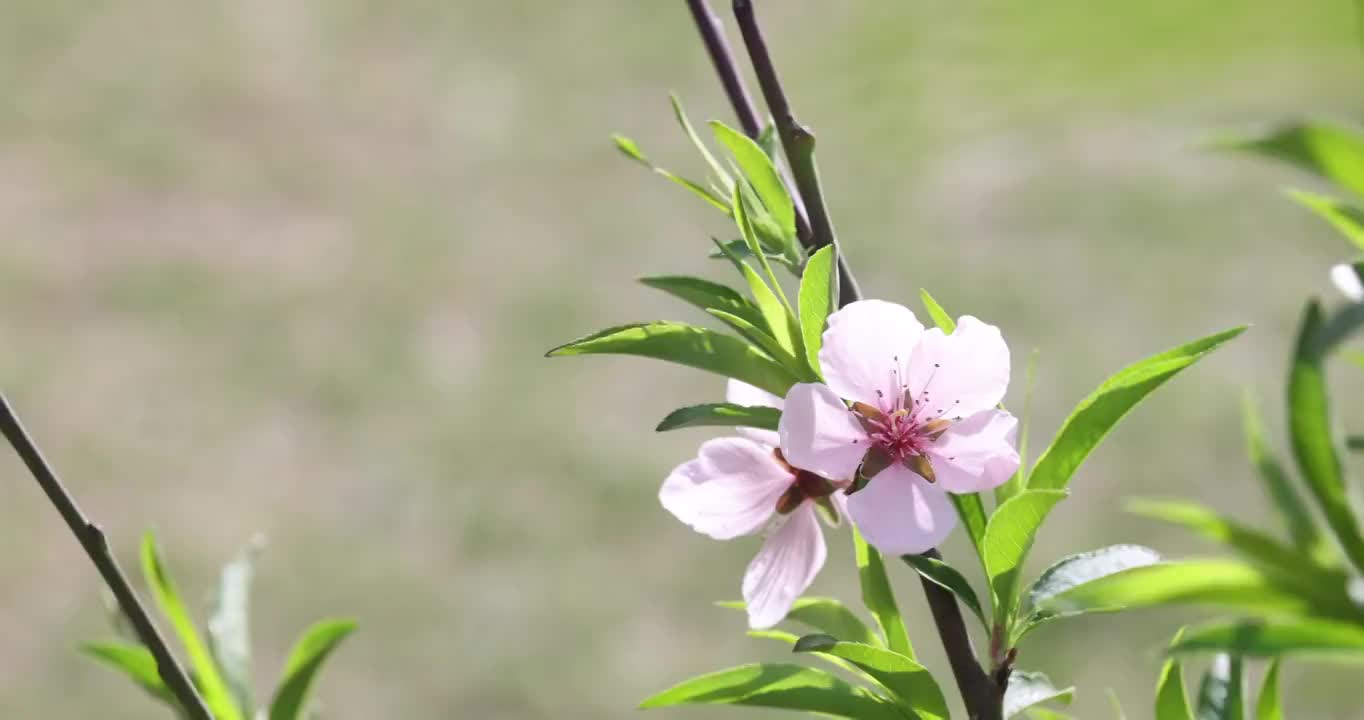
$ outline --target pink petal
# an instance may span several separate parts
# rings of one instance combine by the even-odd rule
[[[701,446],[698,457],[677,467],[663,483],[659,495],[662,505],[681,521],[697,531],[716,539],[723,540],[759,531],[774,513],[777,500],[793,481],[792,475],[774,458],[771,448],[744,438],[720,438],[708,441]]]
[[[953,334],[945,335],[937,328],[924,332],[909,362],[909,383],[920,417],[966,417],[996,406],[1003,398],[1008,386],[1010,370],[1010,353],[997,327],[983,323],[972,316],[962,316]]]
[[[794,385],[788,393],[779,426],[782,451],[786,460],[793,466],[813,472],[831,480],[840,481],[852,478],[869,446],[865,431],[852,413],[834,391],[823,385],[804,383]]]
[[[897,555],[923,552],[941,543],[955,526],[957,518],[954,508],[944,492],[897,463],[881,472],[864,488],[847,498],[850,516],[868,542],[883,553]]]
[[[754,386],[734,379],[729,379],[726,388],[726,401],[737,405],[770,407],[780,410],[784,403],[783,399]],[[744,427],[735,429],[742,436],[775,448],[780,443],[778,434],[774,431]]]
[[[784,619],[794,601],[807,589],[825,562],[826,546],[812,505],[807,502],[788,516],[781,527],[766,539],[760,550],[748,567],[743,580],[742,592],[748,611],[750,627],[757,629],[770,628]]]
[[[887,410],[893,409],[886,404],[903,394],[907,368],[916,343],[923,332],[923,327],[908,308],[897,304],[875,300],[853,302],[829,316],[819,357],[822,371],[828,385],[842,398],[866,403]]]
[[[1020,458],[1015,446],[1017,419],[1006,411],[986,410],[953,424],[927,451],[938,483],[946,491],[956,493],[978,492],[996,487],[1006,481],[1018,469]]]

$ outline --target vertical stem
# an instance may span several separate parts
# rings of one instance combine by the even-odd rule
[[[212,716],[152,622],[145,608],[140,602],[114,557],[103,531],[83,514],[23,427],[5,397],[0,394],[0,429],[53,504],[102,576],[143,644],[149,649],[156,661],[160,677],[192,720],[213,720]]]
[[[1007,670],[1000,674],[1003,682],[998,683],[979,663],[958,604],[951,592],[921,576],[923,590],[956,682],[971,720],[1002,720],[1003,689],[1007,686]],[[921,555],[940,561],[943,556],[935,549],[930,549]]]

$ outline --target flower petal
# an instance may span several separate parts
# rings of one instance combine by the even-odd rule
[[[784,619],[792,604],[809,586],[825,562],[827,550],[813,505],[807,502],[786,518],[784,524],[766,539],[762,547],[748,567],[743,580],[742,591],[748,612],[750,627],[757,629],[770,628]]]
[[[909,362],[909,384],[915,403],[913,410],[922,417],[966,417],[996,406],[1003,398],[1008,386],[1010,371],[1010,354],[998,328],[970,316],[962,316],[953,334],[945,335],[937,328],[924,332]]]
[[[779,410],[783,408],[784,402],[782,398],[754,386],[735,379],[729,379],[726,388],[726,401],[737,405],[771,407]],[[774,431],[745,427],[735,428],[739,435],[770,446],[775,448],[779,443],[779,435]]]
[[[701,446],[698,457],[677,467],[663,483],[659,495],[662,505],[681,521],[697,531],[716,539],[723,540],[759,531],[774,513],[777,500],[793,481],[791,474],[774,458],[771,448],[744,438],[720,438],[708,441]]]
[[[824,333],[819,358],[822,371],[828,385],[842,398],[866,403],[888,411],[894,409],[886,404],[903,395],[908,362],[923,331],[923,326],[909,309],[897,304],[876,300],[865,300],[849,304],[828,317],[828,326]]]
[[[793,386],[788,393],[779,426],[781,445],[784,457],[791,465],[820,475],[830,480],[839,481],[852,479],[869,446],[866,433],[856,418],[834,391],[824,385],[803,383]]]
[[[849,515],[868,542],[883,553],[897,555],[923,552],[941,543],[955,526],[957,518],[955,510],[944,492],[897,463],[881,472],[864,488],[848,498]]]
[[[1017,419],[1006,411],[986,410],[955,423],[927,450],[938,483],[946,491],[956,493],[978,492],[996,487],[1006,481],[1018,469],[1020,458],[1015,446]]]
[[[1337,264],[1331,268],[1330,275],[1332,282],[1341,293],[1350,300],[1357,303],[1364,301],[1364,282],[1361,281],[1361,277],[1355,266],[1350,264]]]

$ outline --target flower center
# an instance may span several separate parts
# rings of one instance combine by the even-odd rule
[[[925,451],[949,428],[952,420],[942,417],[944,410],[932,408],[927,388],[916,395],[900,380],[898,371],[893,371],[895,386],[901,391],[889,399],[878,390],[878,407],[860,402],[853,403],[852,408],[867,435],[871,445],[864,458],[861,474],[864,479],[868,479],[893,464],[902,464],[930,482],[936,482],[935,474]]]
[[[778,498],[776,509],[779,514],[785,515],[795,511],[805,500],[821,501],[832,495],[838,489],[832,482],[811,472],[793,467],[785,459],[780,449],[773,450],[774,458],[793,475],[791,486]]]

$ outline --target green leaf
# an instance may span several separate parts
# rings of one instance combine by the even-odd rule
[[[270,707],[269,720],[303,720],[312,686],[318,672],[329,656],[357,626],[354,621],[343,619],[329,619],[315,624],[307,630],[293,648],[287,661],[281,682],[277,689]]]
[[[734,328],[741,336],[773,358],[794,377],[803,380],[812,379],[803,359],[797,357],[770,334],[743,319],[720,310],[709,310],[708,313]]]
[[[835,286],[837,282],[834,248],[828,245],[811,255],[802,274],[798,298],[799,316],[807,363],[818,378],[821,372],[818,355],[822,345],[822,338],[827,318],[834,306]]]
[[[960,519],[977,554],[983,559],[983,544],[988,522],[983,503],[979,493],[949,493],[948,497],[954,506]]]
[[[1364,209],[1352,204],[1327,196],[1300,190],[1291,189],[1287,191],[1289,197],[1315,213],[1333,226],[1359,249],[1364,250]]]
[[[1004,717],[1009,718],[1018,714],[1031,706],[1046,702],[1057,702],[1068,705],[1073,701],[1075,688],[1057,689],[1044,673],[1015,670],[1010,675],[1004,699]]]
[[[720,310],[739,317],[760,328],[766,328],[763,314],[754,304],[737,291],[725,285],[695,277],[683,276],[656,276],[641,278],[639,282],[649,287],[661,290],[690,304],[704,311]]]
[[[149,650],[144,646],[120,643],[87,643],[80,648],[83,653],[122,673],[152,696],[178,709],[178,701],[166,686],[160,676],[156,660]]]
[[[1200,687],[1196,715],[1197,720],[1244,720],[1242,659],[1236,656],[1219,655],[1213,658],[1212,667],[1204,674]]]
[[[1036,365],[1039,352],[1035,348],[1030,354],[1025,373],[1025,382],[1023,410],[1018,420],[1018,445],[1019,465],[1017,471],[1006,481],[994,490],[996,505],[1001,504],[1019,493],[1024,487],[1027,475],[1029,440],[1031,426],[1030,422]]]
[[[1028,487],[1042,489],[1059,489],[1067,486],[1078,467],[1122,417],[1155,389],[1206,354],[1245,331],[1243,326],[1218,333],[1147,358],[1123,369],[1106,381],[1087,398],[1079,404],[1062,426],[1052,443],[1041,455],[1029,478]]]
[[[784,297],[777,294],[781,290],[772,274],[765,256],[758,259],[772,280],[772,287],[746,262],[736,255],[730,254],[727,246],[717,242],[717,246],[725,253],[743,276],[750,289],[751,294],[763,320],[760,326],[785,350],[785,354],[792,357],[804,355],[797,353],[797,339],[800,334],[796,319],[792,316]],[[744,223],[744,217],[740,211],[740,221]],[[753,252],[750,247],[750,257]]]
[[[186,650],[197,686],[208,708],[217,720],[242,720],[242,714],[230,692],[209,649],[202,639],[181,599],[173,581],[165,567],[153,534],[149,532],[144,535],[141,551],[142,571],[161,611],[169,622]]]
[[[751,638],[772,640],[784,643],[789,647],[793,647],[799,641],[800,636],[782,630],[747,630],[746,635]],[[841,658],[821,652],[811,652],[811,654],[841,670],[848,672],[863,679],[870,684],[874,684],[875,680],[860,669]]]
[[[1319,532],[1304,501],[1292,485],[1287,472],[1279,459],[1267,444],[1253,396],[1247,391],[1243,404],[1244,429],[1250,460],[1257,470],[1266,488],[1273,507],[1278,511],[1296,547],[1310,558],[1324,559],[1332,557],[1332,551]]]
[[[955,594],[975,615],[988,631],[990,625],[985,617],[982,606],[973,588],[964,576],[950,565],[939,559],[923,555],[902,555],[902,560],[912,567],[922,576]]]
[[[912,659],[915,657],[907,629],[899,610],[880,553],[866,542],[855,526],[853,532],[856,562],[859,572],[863,603],[875,618],[888,647],[893,651]]]
[[[1026,710],[1026,716],[1031,720],[1077,720],[1072,716],[1067,714],[1054,711],[1046,708],[1033,707]]]
[[[1030,490],[1024,491],[999,506],[992,515],[984,535],[982,557],[992,592],[995,625],[1010,627],[1019,592],[1022,565],[1042,522],[1054,506],[1067,495],[1063,490]]]
[[[1321,305],[1315,300],[1308,304],[1301,323],[1289,380],[1288,394],[1290,435],[1294,454],[1300,470],[1345,553],[1358,570],[1364,571],[1364,538],[1361,534],[1359,520],[1348,492],[1343,469],[1336,449],[1335,436],[1330,414],[1322,355],[1317,336],[1323,326]]]
[[[734,180],[712,154],[696,132],[686,114],[679,97],[675,94],[670,93],[670,100],[677,122],[709,167],[711,171],[728,192],[732,188]]]
[[[795,601],[784,620],[800,623],[818,631],[843,639],[879,646],[883,646],[881,639],[854,613],[839,601],[833,598],[821,597],[802,597]],[[725,601],[717,604],[721,607],[745,611],[746,605],[741,601]]]
[[[718,249],[710,253],[708,257],[712,259],[728,259],[733,260],[754,257],[745,240],[739,239],[723,242],[713,239]],[[791,258],[771,253],[764,253],[765,258],[768,262],[781,264],[798,277],[803,270],[798,263],[793,263]]]
[[[712,121],[711,125],[718,141],[727,148],[758,196],[764,209],[775,219],[783,238],[790,239],[796,237],[794,204],[769,155],[752,139],[718,121]]]
[[[915,712],[923,720],[948,720],[949,714],[946,701],[940,688],[927,669],[907,657],[886,649],[860,643],[841,641],[831,636],[819,634],[801,637],[794,646],[794,652],[823,652],[849,661],[872,677],[905,707]]]
[[[777,431],[781,412],[774,408],[758,406],[745,406],[728,403],[711,403],[681,408],[670,413],[656,426],[656,431],[661,432],[684,428],[715,426],[740,427],[748,427]]]
[[[1262,569],[1243,562],[1231,560],[1189,560],[1135,567],[1093,580],[1052,596],[1039,603],[1038,610],[1044,614],[1064,614],[1082,612],[1115,612],[1128,609],[1181,604],[1206,605],[1259,614],[1294,613],[1310,613],[1318,611],[1310,599],[1302,596],[1291,582],[1268,574]]]
[[[1171,652],[1220,651],[1255,657],[1271,657],[1284,655],[1334,656],[1338,657],[1351,656],[1364,660],[1364,620],[1354,623],[1308,618],[1287,618],[1258,621],[1241,621],[1211,624],[1191,631],[1171,648]]]
[[[1319,120],[1287,124],[1257,135],[1226,138],[1216,144],[1226,148],[1249,151],[1281,160],[1339,185],[1360,195],[1364,195],[1364,138],[1357,129]]]
[[[630,138],[620,134],[613,134],[611,137],[618,150],[628,158],[652,170],[654,166],[652,162],[639,147],[635,141]]]
[[[1279,684],[1280,662],[1277,658],[1270,662],[1263,679],[1261,691],[1256,706],[1256,720],[1285,720],[1280,699]]]
[[[920,294],[921,300],[934,323],[940,329],[946,334],[952,334],[955,330],[955,322],[952,318],[941,306],[926,289],[921,289]]]
[[[1032,613],[1027,623],[1016,636],[1015,641],[1040,624],[1065,615],[1038,610],[1049,600],[1069,590],[1113,574],[1134,568],[1152,565],[1160,561],[1159,553],[1149,548],[1136,545],[1114,545],[1062,558],[1044,571],[1027,591],[1024,607]]]
[[[695,677],[644,700],[639,707],[643,709],[690,704],[739,705],[797,710],[860,720],[905,720],[903,714],[893,705],[822,670],[791,664],[749,664]]]
[[[1164,662],[1158,682],[1155,709],[1155,720],[1194,720],[1192,710],[1189,705],[1184,685],[1182,665],[1177,659],[1171,657]],[[1176,633],[1172,643],[1177,643],[1185,631],[1182,629]]]
[[[622,135],[616,134],[611,137],[618,150],[628,158],[646,167],[676,184],[688,190],[707,202],[729,215],[731,210],[727,202],[709,189],[691,180],[678,176],[663,168],[654,165],[633,140]]]
[[[550,350],[548,357],[596,354],[625,354],[660,359],[738,379],[781,397],[798,379],[768,356],[742,340],[707,329],[674,322],[657,321],[619,326],[601,331]]]
[[[254,559],[260,544],[252,544],[240,551],[237,557],[225,565],[221,570],[215,609],[208,622],[208,633],[212,653],[237,704],[245,716],[249,717],[254,714],[255,708],[250,671],[249,598]]]

